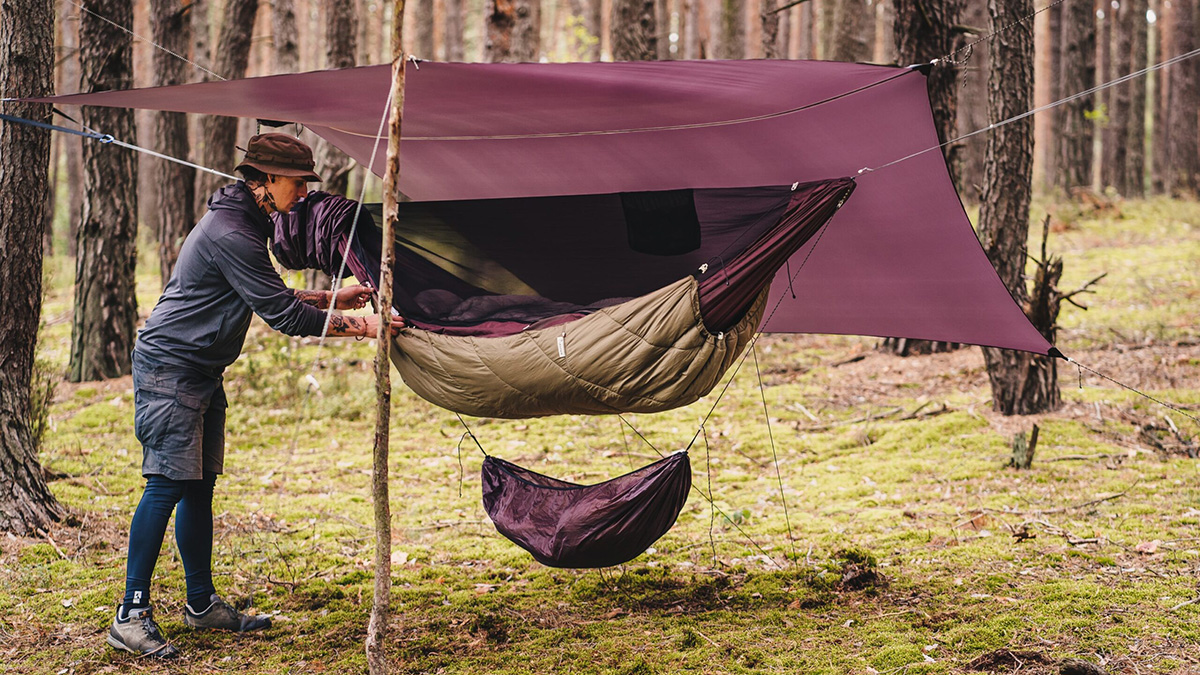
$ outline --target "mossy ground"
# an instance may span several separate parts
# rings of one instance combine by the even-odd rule
[[[991,413],[986,372],[977,349],[904,359],[873,351],[874,339],[773,335],[757,347],[764,390],[747,360],[691,451],[695,486],[714,495],[720,516],[694,491],[675,528],[644,555],[619,569],[580,571],[543,568],[495,532],[479,504],[479,453],[465,442],[456,419],[395,385],[391,450],[394,590],[388,650],[398,673],[610,673],[731,672],[876,673],[1052,672],[1061,657],[1084,657],[1116,673],[1200,672],[1200,603],[1183,604],[1200,594],[1200,463],[1186,455],[1200,433],[1194,422],[1090,374],[1060,367],[1064,409],[1031,418],[1004,418]],[[288,340],[255,323],[243,357],[229,370],[228,460],[216,496],[216,583],[226,597],[274,617],[275,627],[260,636],[189,634],[182,625],[183,573],[171,542],[164,544],[153,593],[163,628],[185,655],[173,665],[152,664],[109,650],[103,637],[122,588],[126,529],[142,487],[129,379],[58,387],[41,459],[72,519],[40,539],[0,538],[0,670],[31,673],[164,672],[360,672],[371,593],[370,454],[375,419],[371,344],[333,341],[319,353],[312,340]],[[1120,213],[1060,215],[1050,247],[1066,257],[1066,289],[1108,271],[1085,311],[1065,307],[1060,347],[1082,363],[1195,413],[1200,409],[1200,205],[1152,201],[1120,204]],[[613,417],[564,417],[529,421],[468,420],[488,451],[551,475],[588,483],[654,460],[658,455]],[[70,264],[52,259],[40,357],[63,370],[69,345]],[[712,396],[686,409],[628,418],[661,452],[683,448],[714,401]],[[1012,435],[1041,425],[1037,456],[1028,472],[1005,468]],[[140,266],[140,306],[145,316],[157,296],[156,264]],[[309,394],[304,377],[311,371],[322,386]]]

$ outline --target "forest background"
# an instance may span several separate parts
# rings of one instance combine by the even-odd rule
[[[758,346],[759,376],[741,370],[713,423],[703,459],[693,450],[696,478],[721,512],[693,496],[677,527],[641,559],[613,571],[557,571],[538,566],[492,530],[478,502],[477,457],[460,455],[461,430],[448,415],[395,386],[393,472],[404,477],[395,494],[394,613],[389,649],[404,672],[1043,672],[1070,668],[1075,656],[1109,672],[1197,672],[1200,499],[1196,467],[1200,369],[1200,210],[1196,202],[1197,70],[1193,59],[1036,115],[1032,129],[1031,252],[1048,224],[1050,249],[1066,258],[1062,287],[1081,288],[1106,275],[1060,317],[1057,344],[1080,361],[1176,407],[1171,411],[1095,375],[1065,371],[1060,404],[1039,415],[998,414],[980,351],[842,337],[770,337]],[[125,531],[140,489],[124,344],[152,307],[179,245],[215,181],[75,137],[52,137],[42,277],[45,282],[30,414],[41,472],[57,502],[43,527],[16,529],[0,542],[0,663],[16,672],[79,673],[155,668],[107,650],[102,637],[120,589]],[[284,339],[255,322],[245,355],[229,373],[231,470],[218,490],[218,584],[240,603],[277,617],[274,633],[250,638],[180,634],[182,571],[168,542],[155,587],[164,625],[189,655],[172,670],[250,672],[360,670],[370,590],[370,351],[365,346]],[[937,124],[947,140],[987,126],[994,23],[986,3],[810,0],[778,11],[772,2],[473,2],[421,0],[406,9],[406,51],[421,58],[473,61],[787,57],[908,64],[949,55],[931,77]],[[53,76],[58,93],[390,62],[391,5],[380,2],[58,1]],[[1055,101],[1196,48],[1197,1],[1067,2],[1009,7],[1032,39],[1031,108]],[[508,458],[571,481],[592,482],[649,461],[655,455],[614,419],[574,417],[532,422],[471,421]],[[255,122],[112,111],[63,110],[89,126],[227,171]],[[948,145],[948,160],[970,210],[985,197],[986,146],[982,135]],[[334,190],[379,199],[379,183],[309,135]],[[700,405],[635,421],[651,441],[671,450],[704,413]],[[126,324],[81,309],[89,287],[120,297]],[[1035,423],[1041,438],[1031,469],[1004,466]],[[103,16],[188,58],[189,64],[95,18]],[[104,264],[126,256],[133,272],[120,280]],[[293,284],[323,286],[323,279],[292,277]]]

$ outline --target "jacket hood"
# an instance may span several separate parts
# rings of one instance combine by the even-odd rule
[[[243,180],[221,187],[208,198],[207,205],[210,211],[234,211],[244,213],[246,218],[265,234],[269,236],[274,228],[270,219],[258,206],[251,192]]]

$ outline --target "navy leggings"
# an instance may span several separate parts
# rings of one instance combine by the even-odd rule
[[[212,501],[217,474],[205,471],[201,480],[177,481],[161,475],[146,476],[146,486],[131,523],[124,604],[128,607],[147,606],[149,602],[150,583],[172,511],[176,513],[175,536],[185,572],[188,602],[194,610],[200,611],[208,607],[210,595],[215,592],[212,580],[211,565],[213,534]]]

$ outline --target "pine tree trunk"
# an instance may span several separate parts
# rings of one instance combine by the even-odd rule
[[[781,13],[775,13],[776,4],[775,0],[760,0],[761,40],[761,46],[763,58],[768,59],[775,59],[787,56],[785,52],[781,56],[780,43],[780,25]]]
[[[1067,16],[1069,10],[1064,8],[1064,4],[1051,4],[1047,10],[1047,29],[1043,36],[1043,44],[1035,44],[1035,56],[1044,59],[1046,78],[1044,85],[1048,101],[1057,101],[1068,88],[1063,84],[1064,71],[1063,52],[1071,17]],[[1044,112],[1035,119],[1035,132],[1040,144],[1036,150],[1043,164],[1043,186],[1050,189],[1061,182],[1062,167],[1058,149],[1062,141],[1061,134],[1065,112],[1061,106]],[[1072,6],[1084,6],[1089,3],[1072,3]]]
[[[487,62],[536,62],[540,51],[540,0],[489,0],[486,25],[485,58]]]
[[[231,80],[244,77],[248,65],[252,33],[258,6],[258,0],[228,0],[211,70],[221,77]],[[236,164],[235,157],[238,118],[210,115],[201,118],[199,129],[201,165],[228,173],[232,172]],[[195,213],[197,221],[206,211],[207,201],[210,195],[229,180],[212,174],[200,173],[197,182]]]
[[[325,67],[331,69],[350,68],[356,66],[358,21],[356,3],[352,0],[329,0],[325,6],[326,31],[325,38],[326,51],[325,58]],[[352,165],[351,159],[343,152],[322,139],[318,144],[317,160],[320,173],[324,179],[322,189],[329,192],[345,196],[348,188],[349,170]]]
[[[1090,187],[1092,183],[1093,123],[1086,115],[1094,108],[1094,96],[1086,96],[1064,104],[1056,121],[1058,131],[1056,185],[1068,194],[1075,188]],[[1085,91],[1095,85],[1095,15],[1090,3],[1065,3],[1060,45],[1061,53],[1060,57],[1061,75],[1059,91],[1073,93]]]
[[[980,212],[979,236],[987,254],[1002,280],[1019,304],[1028,309],[1029,299],[1025,284],[1026,244],[1028,235],[1033,153],[1032,119],[1028,117],[990,131],[987,140],[983,199]],[[1031,23],[1016,24],[1033,11],[1031,0],[988,0],[992,30],[1012,26],[993,37],[991,63],[988,82],[990,120],[997,122],[1025,112],[1031,108],[1033,96],[1033,32]],[[1054,409],[1060,405],[1055,362],[1050,358],[1009,350],[984,348],[995,410],[1004,414],[1029,414]]]
[[[835,36],[833,42],[832,61],[864,62],[871,58],[873,51],[873,37],[874,19],[865,0],[836,0],[835,23]]]
[[[985,128],[988,124],[987,101],[987,81],[989,66],[989,49],[976,45],[969,50],[959,53],[958,58],[967,58],[966,65],[960,74],[958,129],[965,133]],[[985,139],[978,136],[964,143],[959,154],[961,173],[959,191],[961,196],[967,203],[979,204],[984,171]],[[969,38],[972,42],[986,33],[988,22],[986,0],[965,0],[963,24],[971,31]]]
[[[83,148],[85,198],[78,241],[72,344],[68,377],[73,383],[128,375],[137,319],[135,276],[137,221],[137,194],[136,159],[134,151],[98,143],[86,143]],[[132,44],[128,33],[86,11],[80,17],[82,91],[89,92],[129,89],[132,84]],[[82,124],[121,139],[137,138],[132,110],[86,106],[82,110]],[[133,23],[131,0],[97,0],[87,8],[123,27]]]
[[[654,0],[612,0],[611,41],[614,61],[639,61],[656,60],[658,53],[658,41]]]
[[[923,64],[956,51],[959,25],[962,21],[963,0],[895,0],[894,40],[898,59],[903,64]],[[939,62],[933,66],[927,80],[929,96],[939,140],[944,143],[956,137],[958,79],[956,66]],[[944,151],[951,177],[957,186],[960,181],[956,159],[957,149],[948,145]]]
[[[298,41],[298,31],[295,7],[295,0],[272,0],[271,11],[273,40],[274,46],[274,73],[281,74],[300,72],[300,55]]]
[[[818,0],[809,0],[799,6],[799,17],[795,31],[798,31],[797,58],[804,59],[817,59],[817,47],[818,41],[816,37],[817,15],[812,4]]]
[[[1124,83],[1109,89],[1111,103],[1108,132],[1106,138],[1113,145],[1111,153],[1106,153],[1106,161],[1110,161],[1108,186],[1115,188],[1118,194],[1126,195],[1129,181],[1126,174],[1127,162],[1127,142],[1129,135],[1131,103],[1130,83]],[[1114,10],[1109,19],[1111,23],[1113,35],[1111,78],[1120,77],[1129,74],[1131,60],[1130,55],[1131,41],[1129,33],[1130,23],[1129,14],[1132,7],[1128,0],[1121,0],[1119,8]]]
[[[702,0],[683,0],[686,4],[686,18],[683,33],[683,59],[693,60],[701,58],[700,36],[701,20],[700,9]]]
[[[68,212],[67,254],[73,258],[77,255],[77,240],[80,218],[82,213],[83,191],[82,138],[71,135],[63,140],[66,157],[68,200]],[[63,87],[58,90],[60,94],[78,93],[80,84],[79,45],[79,17],[80,11],[73,0],[62,0],[60,12],[62,27],[62,38],[63,58],[61,64]],[[64,112],[75,119],[80,119],[80,108],[76,106],[63,106]]]
[[[1114,159],[1117,152],[1113,125],[1114,89],[1110,87],[1099,93],[1099,100],[1105,113],[1105,120],[1100,129],[1101,146],[1100,147],[1099,186],[1101,190],[1115,183]],[[1097,80],[1101,83],[1111,81],[1116,74],[1112,48],[1115,18],[1114,10],[1109,6],[1104,9],[1104,14],[1099,26],[1099,37],[1097,71]]]
[[[50,492],[36,458],[36,448],[30,426],[30,389],[42,300],[42,237],[47,226],[44,195],[49,189],[47,174],[51,141],[49,131],[7,122],[0,124],[0,284],[6,308],[0,317],[0,398],[0,530],[28,536],[62,518],[63,510]],[[0,28],[0,98],[40,97],[53,95],[54,7],[51,0],[5,0]],[[4,104],[6,114],[51,123],[50,105],[12,102]]]
[[[891,0],[876,0],[875,6],[876,12],[876,41],[873,62],[883,64],[898,64],[900,60],[898,56],[896,44],[894,39],[897,5]],[[961,11],[962,0],[957,0],[960,15]],[[961,26],[956,26],[956,32],[961,31]]]
[[[1144,197],[1145,191],[1146,100],[1146,78],[1138,77],[1128,83],[1130,104],[1128,119],[1126,142],[1125,189],[1124,194],[1128,197]],[[1129,35],[1130,71],[1139,71],[1147,66],[1148,25],[1146,19],[1148,7],[1147,0],[1124,0],[1129,6],[1123,32]]]
[[[412,25],[409,26],[411,35],[415,38],[413,42],[413,56],[422,59],[432,60],[436,58],[434,40],[434,0],[413,0]]]
[[[1172,66],[1168,126],[1170,130],[1168,170],[1166,176],[1166,189],[1172,196],[1200,196],[1200,133],[1198,115],[1200,108],[1200,59],[1189,58]],[[1173,50],[1176,55],[1188,53],[1196,49],[1198,45],[1196,19],[1197,15],[1197,0],[1173,0]]]
[[[745,0],[720,0],[720,35],[717,44],[716,57],[722,59],[741,59],[746,57],[745,32]]]
[[[164,287],[169,280],[183,242],[194,225],[193,212],[195,181],[195,169],[163,160],[153,160],[156,164],[153,177],[158,183],[158,191],[162,198],[158,209],[159,217],[158,246],[161,282]],[[180,54],[187,53],[191,40],[191,22],[188,3],[177,0],[151,0],[153,39],[165,48]],[[187,159],[189,154],[188,120],[185,113],[157,112],[154,116],[154,134],[158,151],[169,156]],[[190,65],[162,50],[155,50],[153,54],[154,74],[154,86],[185,84],[188,80]]]
[[[1170,131],[1169,127],[1170,115],[1169,106],[1173,67],[1168,67],[1156,71],[1150,75],[1154,78],[1154,95],[1151,170],[1151,193],[1163,195],[1166,191],[1166,183],[1170,159],[1169,142]],[[1175,55],[1173,50],[1172,29],[1173,13],[1163,0],[1156,0],[1155,5],[1157,18],[1154,28],[1156,38],[1155,51],[1155,62],[1159,63]]]
[[[444,9],[444,29],[445,59],[449,62],[461,62],[464,58],[463,33],[464,29],[464,5],[462,0],[445,0]]]

